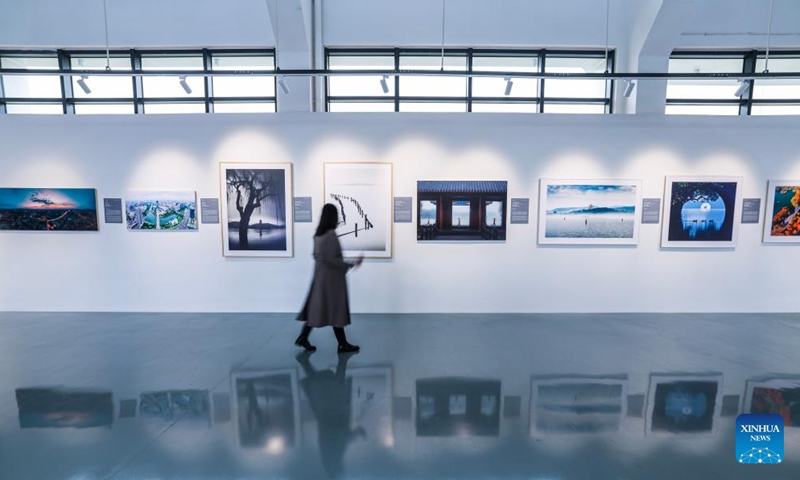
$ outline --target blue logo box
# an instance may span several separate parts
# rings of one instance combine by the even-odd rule
[[[736,426],[736,460],[742,464],[781,464],[784,459],[784,420],[781,415],[773,414],[742,414],[737,417]]]

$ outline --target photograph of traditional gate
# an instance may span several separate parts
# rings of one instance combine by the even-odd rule
[[[418,241],[440,240],[451,241],[504,241],[506,237],[506,221],[507,181],[418,181]]]

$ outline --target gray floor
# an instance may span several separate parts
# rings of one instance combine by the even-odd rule
[[[792,386],[800,377],[800,315],[355,315],[349,338],[364,350],[348,359],[337,356],[331,330],[315,331],[312,340],[319,348],[306,364],[292,343],[299,325],[288,315],[65,314],[0,314],[0,478],[5,480],[176,479],[456,478],[529,479],[800,479],[800,428],[787,428],[785,462],[774,466],[744,466],[735,461],[735,418],[744,411],[747,392],[766,380],[783,377],[771,385]],[[677,385],[698,385],[708,389],[705,404],[695,398],[679,418],[667,416],[658,395]]]

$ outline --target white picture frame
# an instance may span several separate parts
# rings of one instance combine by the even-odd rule
[[[622,427],[627,411],[628,379],[626,375],[582,376],[562,376],[532,377],[529,411],[529,435],[533,437],[542,434],[549,434],[566,435],[575,434],[584,435],[588,433],[606,433],[610,431],[619,431]],[[572,388],[576,392],[589,385],[596,391],[591,392],[586,389],[587,397],[597,393],[596,388],[620,387],[619,406],[619,415],[608,415],[601,412],[587,413],[585,409],[594,406],[608,407],[607,399],[595,397],[593,405],[590,398],[581,398],[577,393],[573,396],[563,398],[564,402],[558,405],[554,410],[554,415],[562,417],[553,419],[555,424],[559,421],[572,426],[579,421],[585,424],[593,422],[600,427],[591,432],[587,429],[577,429],[539,428],[539,423],[549,406],[544,407],[540,387],[565,387],[565,392]],[[619,428],[609,428],[609,423],[616,423]],[[575,412],[570,412],[570,408],[575,408]]]
[[[785,205],[786,198],[778,198],[776,203],[776,194],[778,189],[792,189],[795,195],[800,195],[800,180],[770,180],[768,183],[768,190],[765,210],[763,234],[763,243],[800,243],[800,232],[796,235],[782,235],[776,234],[780,231],[786,231],[781,226],[785,226],[788,219],[795,218],[800,224],[800,211],[788,212],[789,216],[781,220],[781,225],[774,225],[778,228],[773,229],[773,221],[782,208],[790,208],[793,204]],[[781,196],[791,193],[788,191]]]
[[[645,434],[649,435],[689,433],[700,434],[713,432],[717,427],[718,419],[721,415],[723,394],[723,375],[719,373],[675,374],[661,374],[653,373],[650,377],[646,403],[645,424]],[[714,403],[712,412],[707,412],[709,399],[707,394],[705,409],[703,415],[697,418],[703,418],[706,414],[710,417],[710,424],[707,429],[704,423],[709,423],[708,420],[704,420],[702,425],[699,420],[691,430],[685,426],[686,430],[676,431],[670,431],[669,428],[664,428],[664,422],[660,418],[658,422],[654,422],[654,412],[660,415],[666,401],[660,397],[666,394],[658,389],[673,387],[690,383],[696,385],[705,384],[707,388],[714,384],[716,389],[714,396]],[[688,414],[685,410],[681,412],[685,415],[691,415],[694,407],[702,408],[698,405],[687,405]],[[691,399],[684,399],[688,402],[693,401],[699,403],[698,395]]]
[[[284,449],[299,446],[302,442],[302,428],[300,414],[300,403],[298,379],[298,374],[295,368],[273,370],[247,369],[234,371],[230,373],[231,389],[231,421],[233,428],[235,441],[243,448],[255,448],[269,451],[274,448],[276,453],[282,453]],[[289,442],[278,434],[271,438],[280,439],[280,444],[270,445],[268,441],[266,445],[251,445],[244,441],[243,430],[240,424],[242,420],[240,417],[241,411],[237,385],[240,380],[250,380],[254,381],[282,377],[288,377],[289,383],[287,393],[291,395],[291,404],[293,428],[293,442]]]
[[[743,188],[743,178],[735,176],[667,176],[665,182],[661,247],[666,248],[736,248],[741,216]],[[704,192],[712,194],[712,199],[706,196],[690,195],[691,200],[685,200],[685,192]]]
[[[377,162],[337,162],[323,164],[323,203],[333,203],[339,212],[339,226],[336,231],[340,241],[344,257],[393,258],[393,164]]]
[[[641,222],[642,180],[593,180],[551,179],[541,178],[540,183],[538,226],[538,244],[548,245],[637,245],[639,240],[639,230]]]

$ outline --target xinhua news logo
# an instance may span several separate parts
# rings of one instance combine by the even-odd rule
[[[784,420],[781,415],[773,414],[743,414],[738,416],[736,424],[736,451],[737,461],[742,464],[781,464],[784,459]]]

